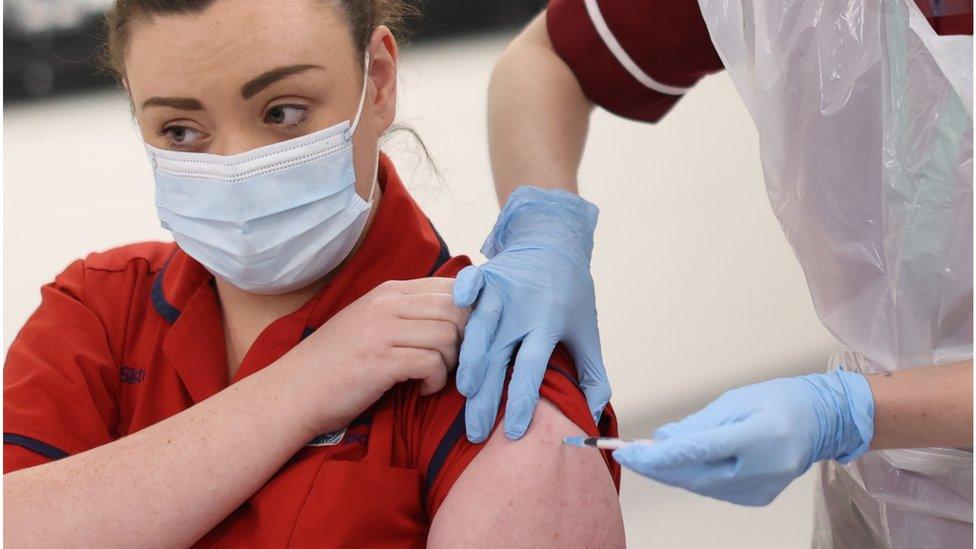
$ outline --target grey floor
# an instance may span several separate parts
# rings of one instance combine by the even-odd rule
[[[771,213],[764,190],[754,129],[727,76],[707,77],[660,125],[642,125],[599,113],[594,116],[588,150],[581,171],[582,193],[602,208],[593,263],[606,365],[615,389],[614,401],[626,435],[646,435],[656,426],[696,409],[728,388],[762,379],[824,369],[831,342],[813,313],[802,274]],[[169,238],[155,219],[150,171],[123,96],[105,91],[8,107],[4,119],[4,343],[8,345],[39,299],[38,288],[74,259],[94,250],[132,241]],[[485,130],[485,96],[490,67],[510,36],[492,36],[407,48],[403,54],[400,119],[421,133],[445,177],[435,180],[410,141],[395,135],[388,146],[406,180],[455,253],[467,253],[480,262],[478,250],[497,213],[488,166]],[[674,490],[627,474],[621,494],[629,543],[636,547],[807,547],[812,527],[813,475],[799,479],[771,506],[761,509],[741,508]]]

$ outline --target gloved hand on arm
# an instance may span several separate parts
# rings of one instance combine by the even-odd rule
[[[634,444],[616,450],[612,456],[621,464],[647,477],[704,495],[738,504],[759,506],[768,504],[792,481],[817,461],[835,459],[844,464],[868,451],[874,432],[874,401],[867,381],[863,375],[838,370],[830,373],[772,380],[729,391],[698,412],[678,422],[663,426],[653,433],[654,444]]]
[[[454,285],[454,300],[459,307],[475,306],[466,327],[460,352],[456,386],[466,398],[466,429],[469,440],[476,443],[486,440],[496,420],[508,366],[518,346],[505,413],[505,433],[511,439],[519,439],[527,429],[538,401],[540,387],[555,345],[560,342],[567,346],[575,361],[580,383],[592,413],[597,420],[608,402],[611,392],[603,365],[597,323],[593,282],[589,272],[598,208],[574,194],[560,190],[520,187],[509,197],[482,249],[489,261],[482,265],[468,267],[460,272]]]

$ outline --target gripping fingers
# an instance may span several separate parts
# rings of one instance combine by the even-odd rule
[[[663,466],[658,463],[659,450],[653,448],[658,442],[651,445],[639,444],[633,444],[614,451],[613,457],[624,466],[646,477],[668,485],[685,489],[704,495],[711,495],[712,489],[718,483],[723,483],[735,466],[735,460],[731,459],[709,463],[691,462],[670,466]]]
[[[485,283],[484,275],[479,267],[471,265],[465,268],[458,273],[453,285],[453,297],[455,304],[459,307],[471,307],[477,299]]]
[[[416,279],[397,281],[391,281],[383,283],[393,290],[402,294],[418,294],[435,293],[452,294],[455,279],[443,277],[426,277]]]
[[[440,352],[436,350],[406,347],[396,349],[400,356],[400,371],[396,377],[398,381],[417,380],[421,382],[420,393],[425,396],[439,391],[445,387],[447,380],[448,368]]]
[[[580,385],[586,398],[588,406],[595,423],[599,424],[603,412],[611,397],[611,389],[600,354],[598,353],[594,356],[588,353],[584,355],[579,368]]]
[[[487,439],[491,432],[496,420],[512,348],[508,347],[501,352],[493,356],[488,365],[487,373],[477,392],[472,396],[467,398],[465,409],[465,421],[467,436],[471,443],[480,443]]]
[[[478,393],[482,384],[485,379],[491,358],[490,351],[502,313],[503,307],[502,301],[496,293],[491,291],[486,291],[482,296],[467,322],[460,348],[458,373],[456,382],[460,393],[469,398]]]
[[[656,442],[650,445],[644,444],[633,444],[618,449],[613,452],[613,457],[622,465],[644,476],[665,484],[693,490],[698,487],[697,480],[709,474],[710,464],[694,459],[675,460],[673,455],[677,452],[689,452],[688,448],[669,448],[666,442]]]
[[[463,334],[468,316],[467,309],[456,307],[451,295],[442,293],[404,294],[397,302],[396,307],[399,318],[407,320],[433,320],[446,321],[452,323],[459,335]]]
[[[619,463],[643,475],[667,484],[687,488],[700,493],[718,478],[731,474],[734,470],[736,457],[740,448],[752,438],[751,428],[746,423],[735,423],[669,438],[649,444],[632,444],[616,450],[612,455]]]
[[[448,321],[436,320],[410,320],[408,321],[400,321],[392,340],[394,345],[398,347],[404,347],[433,350],[441,354],[443,362],[448,368],[452,368],[457,364],[458,354],[459,335],[454,324]]]
[[[557,340],[554,336],[533,329],[524,339],[516,357],[513,375],[509,387],[509,395],[506,408],[505,425],[506,436],[512,440],[517,440],[523,436],[530,423],[539,399],[540,388]]]

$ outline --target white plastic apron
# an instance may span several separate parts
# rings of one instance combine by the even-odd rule
[[[771,205],[804,270],[818,316],[840,343],[829,367],[864,372],[880,372],[972,359],[972,234],[972,36],[938,37],[912,0],[698,0],[713,42],[757,126],[767,189]],[[943,449],[872,452],[844,467],[832,462],[823,466],[814,545],[829,547],[972,547],[972,452]]]

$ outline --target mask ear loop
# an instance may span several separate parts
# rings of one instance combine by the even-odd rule
[[[375,157],[373,165],[374,165],[374,172],[373,181],[367,203],[372,205],[375,190],[378,185],[379,158],[380,154],[379,143],[377,143]]]
[[[364,54],[364,80],[356,113],[348,131],[348,137],[351,138],[358,126],[363,111],[368,85],[368,76],[370,65],[370,55],[368,51]]]
[[[351,139],[360,121],[363,112],[368,85],[368,76],[370,65],[370,54],[367,50],[364,56],[364,80],[360,98],[356,114],[347,133],[348,138]],[[377,144],[374,163],[373,162],[374,170],[373,180],[367,203],[372,204],[378,181],[379,159],[380,152],[378,142]]]

